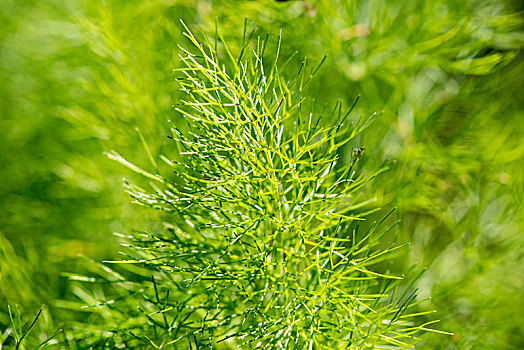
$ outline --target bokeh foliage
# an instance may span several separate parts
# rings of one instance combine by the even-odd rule
[[[355,115],[381,111],[380,116],[357,142],[366,148],[361,160],[363,171],[372,172],[387,163],[392,169],[372,184],[368,194],[384,207],[398,206],[400,240],[413,242],[410,254],[394,262],[400,271],[414,264],[429,267],[419,284],[423,296],[433,295],[431,308],[437,309],[442,328],[456,333],[453,337],[427,336],[420,348],[451,349],[520,349],[524,344],[523,259],[524,132],[522,47],[524,43],[522,6],[517,2],[458,0],[420,1],[249,1],[27,1],[3,0],[0,9],[0,163],[0,229],[2,236],[0,255],[0,323],[2,331],[8,327],[7,303],[18,305],[29,321],[43,304],[48,305],[37,327],[40,332],[51,334],[60,322],[86,322],[87,313],[72,313],[63,300],[81,299],[82,289],[67,282],[63,272],[92,273],[85,261],[74,258],[80,253],[96,261],[114,256],[116,249],[110,232],[156,228],[161,220],[157,214],[131,206],[119,183],[127,171],[108,161],[102,152],[114,148],[137,164],[148,164],[137,127],[155,155],[166,149],[167,119],[178,120],[173,108],[179,94],[172,70],[179,65],[177,44],[183,41],[180,18],[196,31],[213,32],[216,17],[228,42],[240,46],[245,15],[259,35],[283,33],[282,57],[328,57],[308,91],[320,107],[340,97],[347,105],[360,95]],[[26,341],[38,344],[38,331],[33,330]]]

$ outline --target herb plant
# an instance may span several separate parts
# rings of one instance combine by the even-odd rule
[[[363,149],[356,146],[346,162],[341,150],[369,125],[372,118],[349,122],[351,108],[344,114],[341,101],[320,116],[302,95],[303,90],[320,65],[310,68],[305,59],[292,78],[287,80],[283,72],[289,71],[293,57],[283,63],[279,62],[280,37],[273,60],[269,65],[263,58],[269,41],[244,34],[241,52],[235,56],[217,31],[213,43],[208,38],[204,46],[187,28],[187,37],[194,46],[193,50],[182,49],[179,83],[186,97],[176,109],[187,123],[186,127],[173,122],[171,138],[180,151],[177,160],[161,155],[161,160],[171,171],[166,176],[142,140],[155,172],[150,172],[131,164],[114,151],[107,155],[151,180],[152,192],[126,181],[127,190],[137,203],[169,213],[165,233],[137,232],[127,238],[127,259],[112,262],[142,276],[134,283],[112,270],[112,279],[120,297],[94,305],[99,308],[122,309],[114,305],[131,295],[144,297],[136,311],[119,314],[122,322],[104,345],[134,347],[142,346],[183,348],[340,349],[411,348],[420,330],[431,330],[416,324],[415,316],[430,313],[414,311],[416,290],[410,286],[401,286],[402,277],[385,272],[384,260],[406,245],[384,245],[381,240],[393,227],[382,223],[387,219],[358,228],[367,215],[378,210],[361,193],[364,185],[385,169],[366,176],[358,173],[356,168]],[[143,280],[149,273],[152,282]]]
[[[401,276],[414,264],[428,267],[419,282],[418,298],[433,297],[419,309],[439,309],[440,328],[453,331],[454,337],[428,333],[416,346],[421,349],[524,349],[524,287],[522,275],[524,238],[524,159],[523,86],[523,19],[521,3],[506,0],[368,1],[167,1],[5,0],[0,7],[0,73],[2,84],[0,95],[0,208],[0,348],[32,349],[53,336],[43,347],[53,349],[146,348],[175,339],[147,318],[182,300],[189,288],[176,289],[161,272],[139,264],[98,264],[91,261],[116,260],[116,240],[109,233],[132,227],[159,235],[164,221],[181,226],[177,215],[133,205],[120,186],[122,176],[130,177],[128,169],[103,158],[102,150],[116,149],[129,161],[175,182],[179,181],[158,154],[183,163],[188,158],[166,148],[177,145],[166,138],[166,119],[171,118],[183,134],[189,130],[170,107],[181,99],[171,71],[180,65],[178,43],[184,42],[178,21],[181,17],[190,27],[214,36],[213,20],[218,17],[223,35],[235,57],[240,52],[244,17],[249,17],[261,37],[284,28],[284,43],[280,50],[281,64],[296,50],[296,57],[329,55],[305,91],[294,93],[315,97],[315,110],[305,103],[303,108],[317,117],[322,106],[340,96],[346,102],[362,94],[349,119],[382,108],[383,112],[368,128],[337,150],[339,158],[336,169],[353,158],[352,148],[366,147],[353,169],[366,177],[387,163],[390,169],[357,191],[355,200],[377,199],[354,213],[372,210],[370,205],[397,209],[381,224],[386,228],[397,216],[403,220],[391,232],[381,237],[376,247],[386,248],[390,242],[412,242],[409,249],[370,267],[373,271]],[[350,224],[348,234],[358,225],[361,233],[386,212],[378,211]],[[157,165],[147,166],[148,152],[138,152],[135,127],[139,128]],[[294,58],[286,67],[278,66],[286,81],[299,68]],[[270,41],[264,55],[266,64],[271,64],[274,42]],[[130,261],[140,257],[132,247],[123,249]],[[131,181],[149,190],[146,178],[135,177]],[[185,339],[168,346],[180,349],[190,347]],[[236,70],[219,54],[221,63],[230,74]],[[434,319],[434,314],[419,316],[417,325]],[[173,320],[177,309],[161,312]],[[401,281],[397,295],[408,285]]]

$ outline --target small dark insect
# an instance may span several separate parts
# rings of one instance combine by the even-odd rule
[[[275,0],[278,2],[286,2],[290,0],[288,0]]]
[[[365,148],[363,147],[358,147],[353,150],[353,156],[352,161],[353,163],[357,161],[359,161],[358,160],[363,152],[364,152]]]

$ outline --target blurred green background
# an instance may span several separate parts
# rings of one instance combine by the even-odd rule
[[[358,141],[365,149],[361,167],[370,172],[386,164],[391,168],[366,189],[382,208],[398,207],[400,240],[413,242],[411,249],[395,269],[402,270],[415,264],[428,267],[419,284],[421,297],[433,296],[425,307],[438,309],[439,328],[455,333],[451,336],[427,335],[417,347],[423,349],[524,349],[524,62],[524,14],[521,2],[494,0],[383,0],[249,1],[157,0],[108,1],[1,0],[0,11],[0,338],[9,344],[7,305],[18,305],[23,318],[31,319],[44,304],[44,315],[27,341],[35,345],[58,327],[67,328],[68,322],[85,322],[86,313],[69,311],[66,300],[83,299],[64,277],[70,272],[84,272],[85,257],[97,261],[116,256],[118,248],[111,232],[126,232],[132,229],[153,229],[161,224],[157,213],[133,206],[121,187],[121,179],[129,173],[102,154],[113,149],[139,165],[147,162],[136,128],[143,134],[155,155],[166,149],[167,120],[178,118],[171,106],[177,102],[178,90],[173,71],[178,65],[178,44],[185,44],[180,18],[194,31],[212,34],[216,17],[231,46],[241,45],[244,17],[259,35],[283,33],[282,54],[317,59],[329,55],[308,91],[319,104],[334,103],[339,97],[349,105],[360,94],[357,112],[366,116],[378,111],[380,116]]]

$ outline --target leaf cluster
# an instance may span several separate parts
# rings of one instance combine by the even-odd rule
[[[217,29],[215,38],[204,45],[186,28],[186,36],[194,46],[192,50],[182,49],[179,83],[186,97],[177,108],[187,123],[186,130],[172,122],[172,139],[179,148],[182,161],[160,157],[175,175],[162,176],[153,157],[150,162],[157,171],[149,172],[130,163],[114,151],[107,155],[151,180],[152,191],[126,182],[128,192],[138,203],[173,214],[164,234],[142,232],[130,238],[128,257],[118,263],[155,271],[153,282],[155,311],[142,315],[163,333],[154,339],[147,335],[132,334],[158,348],[169,345],[193,344],[198,348],[228,348],[232,346],[273,349],[321,349],[326,348],[373,349],[379,346],[410,347],[419,331],[428,329],[415,323],[411,318],[425,313],[410,314],[416,292],[411,286],[399,288],[402,278],[380,270],[378,265],[405,245],[381,246],[381,239],[393,227],[377,222],[360,231],[358,223],[377,210],[361,197],[361,188],[385,168],[369,176],[358,175],[355,168],[363,149],[356,148],[347,163],[341,161],[340,147],[352,140],[369,125],[371,119],[349,122],[350,109],[344,114],[341,101],[320,116],[314,115],[301,92],[319,66],[309,67],[305,60],[292,78],[286,80],[282,72],[293,59],[279,63],[280,39],[272,62],[268,65],[263,59],[268,42],[245,32],[240,55],[234,56]],[[159,297],[158,289],[168,291],[164,299]],[[180,296],[174,301],[169,294]]]

